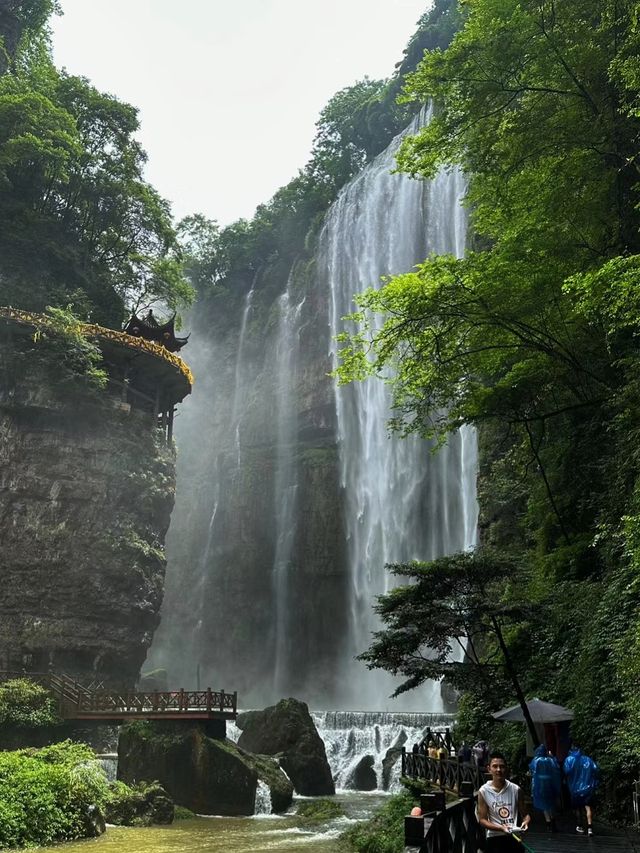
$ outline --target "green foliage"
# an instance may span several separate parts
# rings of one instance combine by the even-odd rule
[[[465,170],[474,249],[463,259],[437,257],[361,296],[354,334],[345,337],[341,381],[393,373],[394,428],[446,440],[448,434],[466,422],[479,428],[481,451],[480,498],[484,541],[528,568],[501,596],[502,603],[533,602],[544,616],[513,623],[504,635],[526,692],[575,708],[574,735],[603,765],[608,808],[622,810],[620,790],[637,772],[637,654],[640,555],[637,486],[640,481],[638,396],[640,365],[638,357],[640,225],[638,2],[611,0],[471,0],[459,5],[464,22],[449,44],[428,52],[405,86],[408,101],[436,100],[434,121],[401,147],[399,167],[417,177],[432,177],[439,168],[455,165]],[[523,730],[496,729],[487,712],[515,699],[500,684],[494,691],[468,683],[459,728],[469,737],[485,734],[518,758]],[[416,622],[408,611],[404,615],[408,632]]]
[[[88,339],[83,333],[81,321],[68,308],[64,309],[48,306],[46,312],[49,322],[47,326],[39,327],[34,336],[37,354],[45,358],[48,363],[56,366],[59,384],[72,383],[75,387],[80,379],[90,389],[99,391],[106,387],[108,376],[106,371],[100,367],[102,363],[102,354],[99,346]]]
[[[304,819],[305,823],[315,824],[325,822],[340,817],[344,816],[344,810],[341,805],[334,800],[326,799],[317,799],[317,800],[302,802],[298,804],[296,815]]]
[[[0,684],[0,727],[42,728],[59,724],[60,720],[56,707],[56,703],[45,688],[27,679],[13,679]]]
[[[182,273],[180,255],[168,205],[142,177],[146,155],[134,137],[139,127],[136,109],[98,91],[86,79],[59,72],[52,64],[42,27],[52,8],[52,3],[21,4],[25,16],[23,44],[12,69],[0,78],[0,252],[2,259],[1,303],[39,311],[49,304],[62,306],[72,302],[77,311],[107,325],[119,325],[125,309],[134,309],[158,300],[171,309],[191,301],[193,293]]]
[[[405,583],[379,598],[375,608],[385,627],[376,633],[369,649],[359,657],[371,668],[382,668],[406,679],[395,691],[395,696],[419,686],[426,680],[444,678],[457,689],[477,688],[495,692],[503,685],[510,675],[504,671],[505,662],[495,655],[497,631],[504,632],[531,619],[535,611],[530,604],[508,599],[509,590],[524,579],[524,572],[514,561],[487,549],[444,557],[429,563],[415,563],[387,566],[393,574],[405,579]]]
[[[447,45],[460,20],[453,0],[437,0],[419,22],[419,29],[412,38],[393,77],[387,81],[365,78],[337,92],[326,105],[319,116],[310,160],[288,184],[278,190],[270,201],[259,206],[252,220],[240,220],[222,229],[201,215],[190,216],[179,225],[180,243],[184,252],[187,277],[198,293],[204,295],[217,312],[237,309],[241,298],[251,286],[269,287],[269,270],[280,287],[295,261],[309,252],[327,210],[344,184],[386,147],[407,124],[417,110],[415,106],[396,102],[406,75],[415,69],[425,49]]]
[[[106,800],[108,789],[106,777],[93,758],[93,753],[88,747],[67,741],[39,751],[27,750],[0,753],[0,848],[37,846],[84,837],[90,833],[87,819],[89,806],[94,805],[100,808]]]
[[[356,825],[343,834],[342,839],[348,845],[349,849],[362,853],[401,853],[404,849],[404,817],[410,813],[411,809],[416,803],[416,799],[406,791],[400,794],[392,796],[385,805],[372,820]]]
[[[174,805],[174,821],[183,820],[188,820],[196,818],[198,816],[193,812],[184,806]]]

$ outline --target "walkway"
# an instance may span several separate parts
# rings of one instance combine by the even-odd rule
[[[534,853],[633,853],[640,849],[640,835],[636,843],[633,831],[620,829],[596,822],[593,837],[581,835],[575,832],[575,822],[569,815],[560,817],[558,823],[559,833],[547,833],[542,821],[536,818],[528,835],[523,836],[523,840]]]
[[[214,691],[210,688],[202,691],[156,691],[150,692],[112,691],[88,688],[67,676],[50,673],[36,673],[0,671],[0,681],[19,678],[26,678],[36,682],[47,688],[57,701],[59,713],[64,720],[100,720],[106,722],[120,722],[133,719],[156,720],[235,720],[237,713],[237,692]]]

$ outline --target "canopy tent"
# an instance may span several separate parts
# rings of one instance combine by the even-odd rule
[[[529,713],[534,723],[554,723],[573,720],[575,714],[569,709],[559,705],[543,701],[537,698],[535,698],[526,702]],[[504,722],[525,722],[525,718],[521,706],[518,704],[494,713],[492,715],[496,720]]]

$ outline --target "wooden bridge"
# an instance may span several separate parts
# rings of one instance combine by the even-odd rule
[[[22,678],[37,682],[46,688],[56,700],[61,717],[66,720],[99,720],[107,722],[121,722],[134,719],[157,720],[234,720],[237,715],[237,693],[228,693],[223,690],[214,692],[211,688],[200,691],[181,690],[160,692],[112,691],[85,686],[67,676],[50,673],[40,673],[1,671],[0,681]]]

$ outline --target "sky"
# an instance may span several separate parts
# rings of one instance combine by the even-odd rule
[[[145,176],[170,203],[176,219],[198,211],[224,225],[243,217],[251,218],[256,206],[293,178],[308,159],[319,112],[335,92],[363,77],[390,77],[430,0],[180,0],[61,0],[63,15],[53,20],[53,44],[55,64],[90,79],[96,87],[138,107],[141,124],[138,138],[149,155]]]

